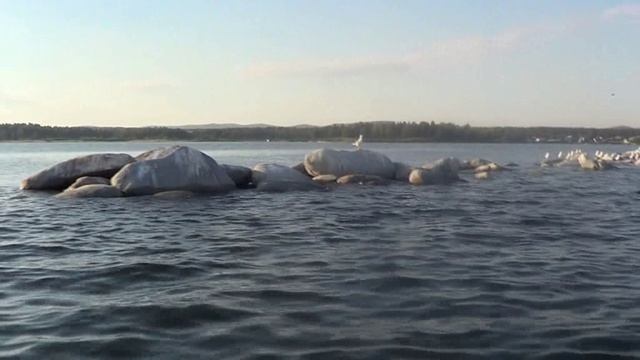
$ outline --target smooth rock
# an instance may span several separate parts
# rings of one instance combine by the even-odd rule
[[[319,175],[312,178],[313,181],[323,184],[334,183],[336,182],[337,178],[335,175],[331,175],[327,174],[329,175]]]
[[[388,185],[390,180],[374,175],[351,174],[347,175],[338,178],[336,182],[343,185],[346,184],[373,185]]]
[[[63,192],[56,195],[56,197],[61,198],[105,198],[120,197],[124,194],[118,189],[110,185],[98,184],[91,184],[75,188],[66,190]]]
[[[181,190],[199,193],[211,193],[228,191],[237,187],[222,167],[211,157],[195,149],[184,146],[173,146],[166,148],[160,148],[145,153],[137,157],[138,161],[127,165],[111,178],[111,184],[121,190],[126,195],[149,195],[166,191]]]
[[[96,154],[78,157],[57,164],[25,179],[21,183],[21,189],[28,190],[61,190],[66,188],[79,178],[85,176],[92,176],[109,178],[126,165],[134,161],[134,158],[127,154],[116,154],[106,153],[104,154]]]
[[[248,167],[232,165],[222,164],[221,167],[225,170],[227,174],[235,184],[239,188],[245,188],[250,187],[251,182],[252,178],[252,170]]]
[[[394,179],[396,169],[394,164],[389,158],[382,154],[367,150],[348,151],[328,149],[320,149],[307,154],[304,161],[304,165],[307,172],[313,176],[331,174],[339,177],[352,174],[373,175],[388,179]]]
[[[458,175],[459,163],[456,158],[445,158],[437,161],[431,169],[414,169],[409,176],[409,182],[414,185],[424,185],[445,184],[449,184],[454,182],[461,181]]]
[[[195,195],[193,192],[189,191],[177,190],[173,190],[175,191],[166,191],[153,194],[153,197],[156,198],[170,200],[175,200],[188,199],[194,197]]]
[[[68,190],[73,189],[88,185],[94,185],[98,184],[105,185],[109,185],[111,181],[107,178],[102,177],[84,176],[79,178],[66,189]]]
[[[411,172],[414,168],[412,166],[399,162],[394,162],[395,170],[395,172],[394,179],[400,181],[408,182],[409,180],[409,176]]]
[[[314,177],[308,173],[305,168],[304,161],[293,166],[292,168],[306,176],[310,177]]]
[[[313,190],[322,189],[322,186],[315,182],[309,177],[290,167],[276,164],[258,164],[253,168],[252,175],[252,180],[258,191],[271,191],[278,192],[298,190]]]

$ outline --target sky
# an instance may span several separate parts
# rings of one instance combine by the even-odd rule
[[[308,0],[176,1],[110,0],[0,0],[0,123],[32,122],[49,125],[146,126],[216,123],[267,123],[276,125],[325,124],[365,121],[429,121],[486,126],[571,126],[602,127],[622,125],[640,127],[640,2],[585,0],[466,0]]]

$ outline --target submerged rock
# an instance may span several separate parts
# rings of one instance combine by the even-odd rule
[[[175,200],[188,199],[194,197],[195,195],[194,193],[190,191],[175,190],[173,191],[166,191],[153,194],[153,197],[156,198],[170,200]]]
[[[21,183],[21,189],[28,190],[61,190],[66,188],[79,178],[86,176],[93,176],[109,178],[126,165],[134,161],[134,158],[127,154],[115,154],[107,153],[105,154],[96,154],[78,157],[57,164],[25,179]]]
[[[79,178],[67,188],[67,190],[74,189],[84,186],[89,185],[94,185],[98,184],[105,185],[109,185],[111,181],[107,178],[102,177],[84,176]]]
[[[314,190],[323,188],[309,177],[290,167],[276,164],[258,164],[253,168],[252,175],[252,180],[258,191],[268,191],[281,192],[295,190]]]
[[[111,178],[111,184],[127,195],[148,195],[166,191],[179,190],[208,193],[222,192],[234,189],[236,185],[221,166],[211,157],[195,149],[184,146],[174,146],[166,148],[160,148],[145,153],[137,157],[137,161],[127,165]]]
[[[252,169],[242,166],[222,164],[222,167],[238,188],[246,188],[250,186],[252,178]]]
[[[72,188],[68,189],[63,192],[55,196],[61,198],[105,198],[120,197],[124,194],[118,189],[110,185],[98,184],[91,184],[76,188]]]
[[[386,179],[394,179],[396,168],[394,164],[389,158],[382,154],[367,150],[346,151],[329,149],[320,149],[312,152],[306,155],[304,162],[305,170],[312,176],[331,174],[339,177],[352,174],[373,175],[379,176]]]
[[[351,175],[346,175],[339,178],[335,181],[339,184],[350,184],[371,185],[388,185],[390,180],[374,175],[350,174]]]

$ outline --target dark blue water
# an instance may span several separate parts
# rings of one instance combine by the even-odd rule
[[[516,161],[521,166],[482,182],[465,175],[469,182],[450,186],[343,187],[331,192],[258,193],[250,190],[178,201],[141,198],[57,200],[46,194],[17,191],[18,180],[42,167],[79,154],[100,151],[140,152],[157,144],[79,144],[0,144],[0,357],[32,359],[104,358],[355,359],[599,359],[640,358],[640,167],[588,173],[577,169],[540,169],[534,165],[550,147],[527,145],[470,145],[374,144],[368,146],[415,165],[446,155],[491,158],[501,162]],[[292,165],[319,144],[207,144],[193,144],[221,161],[247,165],[268,160]]]

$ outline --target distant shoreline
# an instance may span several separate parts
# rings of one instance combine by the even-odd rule
[[[362,134],[366,142],[409,143],[498,143],[521,144],[534,143],[557,144],[640,144],[640,129],[624,127],[607,128],[513,127],[472,127],[468,125],[462,126],[448,123],[420,122],[367,122],[365,123],[339,124],[317,127],[245,127],[214,129],[191,129],[160,127],[125,128],[119,127],[66,127],[44,126],[36,124],[0,124],[0,142],[156,142],[161,141],[184,142],[259,142],[263,141],[284,142],[346,142],[350,143]]]

